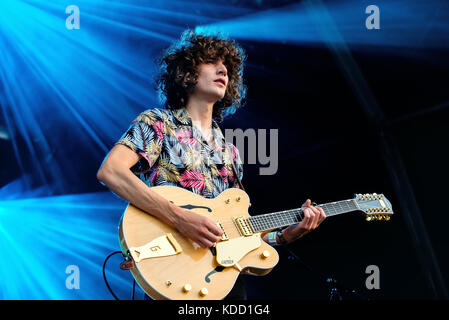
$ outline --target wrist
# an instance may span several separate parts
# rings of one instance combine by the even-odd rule
[[[288,242],[284,235],[284,234],[283,230],[279,230],[281,231],[276,232],[276,240],[278,244],[287,244]]]
[[[170,201],[168,201],[167,204],[168,208],[167,206],[168,218],[169,222],[173,225],[177,225],[184,216],[181,213],[182,209],[174,204]]]

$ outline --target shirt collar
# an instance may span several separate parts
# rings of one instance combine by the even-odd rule
[[[185,107],[181,107],[183,108],[176,109],[172,111],[175,118],[181,123],[185,125],[192,126],[192,121],[190,116],[186,108]],[[212,119],[212,128],[214,129],[218,129],[219,131],[219,127],[218,125],[214,119]]]
[[[188,112],[186,109],[187,108],[180,108],[178,109],[172,110],[172,113],[175,118],[181,123],[185,125],[192,126],[192,121]]]
[[[180,123],[191,127],[193,126],[191,117],[190,116],[186,108],[182,107],[183,108],[176,109],[172,111],[173,115],[177,120]],[[222,132],[220,128],[214,119],[212,119],[212,128],[214,131],[214,137],[218,138],[219,139],[221,144],[225,143],[225,139]]]

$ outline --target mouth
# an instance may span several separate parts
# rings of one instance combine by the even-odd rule
[[[219,83],[223,85],[224,86],[226,86],[226,81],[223,79],[222,78],[214,80],[215,83]]]

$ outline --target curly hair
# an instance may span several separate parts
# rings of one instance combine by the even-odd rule
[[[225,94],[223,98],[215,103],[213,107],[213,118],[217,121],[221,122],[225,116],[232,114],[241,106],[246,95],[246,88],[243,83],[243,64],[246,56],[242,48],[232,40],[223,39],[216,36],[210,36],[195,34],[192,30],[187,30],[182,35],[180,40],[165,51],[159,61],[160,71],[156,78],[156,83],[165,107],[169,109],[178,109],[186,106],[188,97],[192,92],[198,80],[198,66],[204,63],[216,62],[220,59],[226,67],[229,79]]]

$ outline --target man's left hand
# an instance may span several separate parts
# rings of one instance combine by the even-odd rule
[[[299,224],[295,225],[283,230],[283,236],[288,244],[289,243],[303,236],[311,231],[315,229],[325,220],[326,216],[323,209],[319,207],[313,207],[311,201],[309,198],[302,206],[304,218]]]

